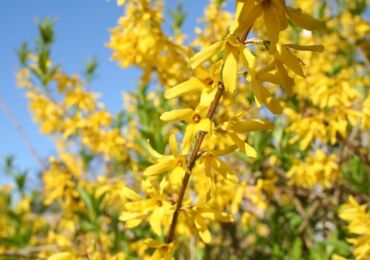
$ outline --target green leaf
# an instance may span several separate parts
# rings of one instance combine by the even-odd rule
[[[30,50],[29,50],[27,42],[23,42],[20,48],[21,49],[17,49],[16,52],[18,56],[18,58],[22,66],[25,67],[27,64],[28,57]]]
[[[298,236],[294,241],[290,251],[289,253],[290,257],[289,259],[294,260],[298,260],[302,259],[302,242],[300,238]]]
[[[78,187],[78,191],[87,208],[89,212],[90,218],[91,220],[95,219],[96,215],[95,208],[94,209],[93,199],[91,195],[85,190],[87,189],[79,188]]]
[[[95,78],[95,74],[98,67],[98,64],[96,56],[94,56],[88,60],[85,65],[85,68],[84,75],[87,81],[89,82]]]

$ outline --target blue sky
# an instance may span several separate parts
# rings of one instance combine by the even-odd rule
[[[32,43],[37,35],[37,29],[34,20],[47,16],[56,18],[56,42],[52,51],[53,60],[61,64],[68,73],[82,72],[86,61],[95,54],[99,63],[96,80],[89,87],[94,91],[102,93],[101,99],[110,111],[114,113],[122,107],[122,92],[133,89],[139,73],[134,69],[121,70],[117,64],[108,60],[112,52],[103,45],[109,40],[109,29],[114,27],[118,18],[122,15],[123,9],[117,6],[114,1],[98,0],[5,0],[0,2],[0,95],[5,101],[19,122],[25,130],[31,142],[41,156],[45,158],[54,152],[53,144],[46,136],[42,136],[39,132],[38,126],[33,123],[30,113],[27,108],[27,102],[24,96],[24,92],[16,87],[15,76],[16,71],[19,66],[15,50],[25,41]],[[34,172],[38,170],[39,166],[7,117],[4,112],[0,109],[0,165],[5,156],[9,154],[15,155],[17,164]],[[197,18],[203,15],[203,6],[209,1],[203,0],[201,1],[185,1],[185,9],[190,13],[183,28],[190,38],[193,36],[193,27]],[[178,1],[167,1],[168,8],[174,8]],[[165,25],[164,29],[169,31],[169,25]]]

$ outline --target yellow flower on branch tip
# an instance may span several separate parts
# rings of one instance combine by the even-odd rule
[[[290,7],[286,7],[286,12],[289,18],[296,24],[300,27],[311,31],[319,29],[324,26],[324,22],[316,19],[306,14],[304,14],[300,8],[296,8],[296,9]]]
[[[224,66],[222,72],[222,76],[225,87],[225,90],[231,94],[235,94],[234,93],[236,89],[238,70],[238,62],[240,51],[246,47],[234,36],[229,35],[226,39],[224,50],[224,56],[223,58],[224,62]]]
[[[282,65],[286,66],[294,72],[302,77],[305,77],[301,65],[304,63],[289,50],[292,49],[304,51],[310,51],[321,52],[325,49],[320,45],[309,45],[303,46],[305,45],[289,44],[281,44],[277,46],[277,50],[274,54],[274,59],[275,65],[280,76],[284,83],[285,82],[287,73]]]
[[[197,206],[189,207],[184,207],[183,211],[185,216],[185,221],[190,229],[193,233],[198,235],[201,240],[205,243],[211,243],[211,233],[208,228],[208,220],[223,222],[233,222],[234,220],[230,214],[213,209],[208,206],[202,204]]]
[[[251,84],[252,91],[257,105],[259,108],[263,104],[272,112],[275,114],[280,114],[283,109],[278,100],[275,99],[271,94],[263,85],[263,81],[280,81],[275,76],[267,73],[271,68],[267,68],[263,73],[258,73],[256,70],[257,62],[255,57],[248,48],[244,48],[241,57],[242,57],[242,61],[248,72],[247,77]]]
[[[223,49],[225,41],[223,40],[221,41],[219,41],[205,48],[201,51],[195,54],[190,60],[190,65],[193,70],[199,66],[203,63],[208,59],[215,55]]]
[[[165,226],[170,223],[167,223],[172,215],[174,210],[174,206],[168,201],[165,195],[158,192],[158,191],[153,190],[151,191],[147,191],[149,198],[145,199],[140,198],[140,199],[130,202],[125,203],[125,211],[120,215],[119,219],[125,222],[125,228],[133,228],[137,226],[143,222],[149,215],[149,222],[150,226],[154,233],[160,236],[162,235],[162,226]]]
[[[238,69],[238,63],[239,55],[241,51],[245,47],[236,36],[232,35],[228,35],[225,39],[215,43],[199,52],[193,56],[190,60],[190,65],[193,70],[195,69],[207,60],[218,53],[222,51],[223,53],[223,61],[222,78],[225,85],[225,89],[229,94],[234,94],[236,88]]]
[[[232,182],[237,183],[238,179],[233,172],[230,166],[219,158],[220,157],[231,153],[237,149],[237,145],[234,145],[229,147],[222,150],[208,151],[202,155],[200,159],[200,163],[204,164],[205,172],[206,177],[208,182],[207,193],[210,191],[213,195],[215,191],[214,189],[216,181],[215,173],[221,176],[225,179]]]
[[[184,108],[186,109],[181,109],[169,111],[162,114],[160,118],[164,121],[168,122],[169,121],[183,120],[188,122],[185,132],[182,144],[182,150],[184,154],[188,154],[190,150],[193,141],[198,132],[203,131],[208,133],[212,135],[213,133],[214,125],[212,121],[206,117],[207,112],[207,108],[198,109],[194,110],[190,108]]]
[[[191,77],[190,79],[179,84],[167,90],[164,95],[166,99],[170,99],[175,98],[181,96],[185,94],[191,94],[189,93],[199,92],[205,87],[205,83],[195,77]]]
[[[236,3],[236,17],[233,23],[230,28],[230,33],[235,35],[239,35],[243,33],[250,28],[251,28],[256,19],[261,16],[262,12],[262,9],[260,4],[254,0],[237,0]]]
[[[254,148],[241,139],[240,134],[252,131],[260,131],[273,129],[274,125],[270,121],[266,120],[255,119],[241,120],[237,119],[239,118],[235,118],[231,120],[223,123],[221,127],[233,141],[236,146],[243,152],[248,156],[256,158],[257,154]]]
[[[231,34],[239,35],[251,28],[253,24],[258,17],[262,16],[267,30],[267,34],[271,44],[270,52],[274,52],[277,43],[279,38],[279,33],[287,28],[288,23],[287,18],[288,17],[296,24],[300,27],[309,30],[316,30],[323,26],[323,22],[317,20],[306,14],[302,13],[301,9],[296,9],[289,7],[287,7],[284,0],[238,0],[236,7],[236,18],[230,29]]]
[[[152,248],[156,250],[154,251],[153,255],[149,259],[156,260],[172,260],[173,258],[173,251],[175,250],[175,246],[173,242],[171,243],[166,243],[155,240],[151,238],[147,238],[149,239],[142,240],[135,242],[132,246],[133,249],[139,252],[139,257],[143,257],[145,252],[148,248]]]
[[[178,146],[175,135],[171,135],[169,139],[169,144],[172,155],[161,155],[148,145],[149,150],[154,157],[156,158],[157,162],[146,169],[142,174],[147,177],[152,176],[158,175],[162,173],[169,173],[165,177],[161,182],[161,190],[162,192],[168,182],[172,185],[176,187],[180,185],[183,177],[185,173],[185,168],[187,160],[185,155],[180,154],[178,150]]]
[[[183,95],[192,93],[201,92],[201,99],[199,103],[199,107],[209,107],[214,98],[215,94],[217,90],[217,86],[220,80],[220,72],[222,68],[222,61],[220,61],[211,65],[210,69],[207,70],[200,66],[195,69],[195,77],[191,77],[190,79],[179,84],[169,89],[165,93],[165,98],[170,99],[178,97]]]

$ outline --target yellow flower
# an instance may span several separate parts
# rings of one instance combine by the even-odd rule
[[[285,88],[290,92],[291,86],[289,77],[283,65],[287,66],[291,70],[298,75],[305,78],[301,65],[304,63],[293,54],[291,53],[290,49],[305,51],[310,51],[321,52],[325,49],[320,45],[311,45],[307,46],[294,44],[278,44],[277,50],[274,54],[274,58],[275,58],[274,62],[279,75]]]
[[[163,190],[167,185],[165,185],[169,183],[174,186],[174,188],[178,187],[181,183],[183,177],[185,173],[185,167],[187,161],[185,155],[181,155],[178,150],[178,146],[175,135],[170,135],[169,142],[170,148],[172,155],[167,156],[160,154],[148,145],[149,150],[151,153],[151,155],[155,157],[157,161],[156,163],[148,167],[142,174],[147,177],[152,176],[158,175],[164,173],[168,173],[165,178],[162,179],[161,185]]]
[[[187,94],[192,94],[196,93],[201,92],[201,96],[200,101],[198,106],[201,108],[208,108],[213,100],[220,80],[220,73],[222,66],[222,60],[212,65],[209,70],[207,70],[200,66],[195,69],[195,77],[191,77],[190,79],[179,84],[169,89],[165,93],[165,98],[169,99],[178,97]]]
[[[147,191],[149,198],[145,199],[142,198],[130,189],[131,197],[135,199],[134,201],[128,202],[125,205],[125,211],[120,215],[119,219],[125,222],[125,228],[133,228],[141,224],[149,215],[149,223],[151,228],[158,236],[162,236],[162,226],[168,227],[169,220],[172,216],[174,210],[174,206],[170,202],[166,200],[166,196],[153,189]]]
[[[234,23],[229,30],[231,34],[239,35],[245,31],[250,29],[256,19],[262,15],[267,29],[267,33],[271,44],[271,52],[275,52],[275,46],[279,39],[279,32],[286,29],[288,24],[287,17],[289,18],[300,27],[309,30],[316,30],[323,26],[323,23],[307,15],[302,13],[301,9],[296,9],[289,7],[287,7],[284,0],[238,0],[237,3],[236,14],[236,18]]]
[[[223,51],[223,63],[222,78],[225,85],[225,90],[233,95],[236,89],[237,78],[238,70],[238,61],[240,53],[245,47],[238,38],[230,34],[225,38],[226,39],[217,42],[204,49],[193,56],[190,60],[190,65],[193,70],[195,69],[207,60],[219,52]]]
[[[370,94],[365,100],[362,105],[363,105],[362,118],[361,124],[364,129],[369,129],[370,127]]]
[[[64,102],[68,109],[69,108],[75,106],[79,109],[89,111],[91,111],[95,108],[96,104],[95,99],[99,96],[95,93],[91,93],[86,91],[82,88],[81,87],[77,87],[67,91]]]
[[[323,188],[331,188],[339,180],[341,175],[339,171],[339,167],[336,162],[338,157],[334,154],[328,156],[324,154],[324,152],[318,149],[315,156],[307,156],[303,162],[296,160],[291,168],[286,175],[290,178],[290,184],[294,184],[308,189],[312,188],[316,185],[319,185]]]
[[[350,233],[357,235],[357,238],[352,238],[346,240],[355,246],[353,253],[358,260],[363,260],[370,259],[370,214],[366,211],[367,205],[361,205],[350,195],[346,204],[342,205],[339,211],[339,217],[348,222],[349,222],[348,229]]]
[[[199,204],[195,206],[188,206],[184,205],[183,210],[184,215],[185,219],[184,221],[186,222],[188,227],[194,232],[191,233],[197,234],[201,240],[205,243],[211,243],[211,234],[208,228],[208,221],[210,220],[214,221],[227,222],[232,222],[233,218],[230,214],[213,209],[208,206],[204,204]]]
[[[183,120],[188,122],[185,132],[182,144],[182,150],[184,154],[188,154],[190,150],[193,141],[196,135],[199,131],[203,131],[208,133],[212,135],[213,131],[214,125],[212,121],[206,117],[207,112],[207,108],[198,109],[194,110],[190,108],[184,108],[186,109],[181,109],[169,111],[162,114],[160,118],[164,121],[170,121]]]
[[[223,123],[221,127],[226,133],[226,135],[230,137],[236,146],[244,153],[248,156],[252,157],[256,157],[257,154],[253,147],[251,146],[240,137],[240,134],[252,131],[260,131],[272,129],[275,127],[271,122],[267,120],[253,119],[241,120],[238,118],[235,118]]]
[[[281,82],[273,75],[267,73],[271,68],[264,69],[259,72],[256,71],[257,61],[255,57],[248,48],[244,48],[242,54],[242,61],[248,72],[247,77],[251,85],[252,90],[257,106],[259,107],[263,104],[272,112],[276,114],[280,114],[282,112],[282,108],[278,100],[275,99],[263,84],[263,81],[267,81],[275,83]]]
[[[237,182],[238,180],[230,166],[219,158],[220,157],[228,154],[232,152],[236,149],[236,146],[232,146],[225,149],[221,150],[208,151],[203,154],[199,161],[200,163],[204,165],[205,172],[208,182],[207,192],[211,190],[211,194],[214,194],[215,190],[215,186],[216,178],[214,172],[221,176],[225,179],[232,182]]]
[[[155,248],[154,252],[150,258],[150,259],[155,260],[172,260],[173,258],[173,252],[175,248],[174,243],[165,243],[149,238],[148,239],[142,240],[139,241],[134,243],[131,247],[135,250],[139,252],[139,255],[141,259],[147,259],[143,257],[145,256],[145,251],[150,248]]]

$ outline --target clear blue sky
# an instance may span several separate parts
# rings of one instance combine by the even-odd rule
[[[38,33],[34,22],[35,18],[42,18],[46,16],[57,18],[56,31],[56,43],[52,52],[53,60],[61,64],[66,71],[70,73],[83,71],[85,61],[96,54],[99,64],[97,78],[91,85],[91,89],[102,94],[102,100],[108,109],[114,113],[122,107],[122,97],[121,93],[134,87],[139,73],[135,69],[121,70],[116,63],[109,61],[111,51],[103,45],[109,40],[109,29],[114,27],[118,18],[123,13],[123,9],[117,6],[114,1],[98,0],[1,0],[0,5],[0,95],[5,101],[26,132],[31,142],[43,158],[54,153],[54,148],[52,143],[46,136],[42,136],[39,132],[38,126],[33,123],[30,113],[27,108],[27,102],[24,96],[24,92],[16,87],[15,73],[19,66],[15,50],[25,41],[32,43]],[[34,172],[39,169],[37,162],[32,156],[13,126],[2,110],[0,110],[0,166],[6,155],[11,154],[15,155],[17,164]],[[190,38],[194,36],[193,29],[196,19],[203,15],[203,7],[208,1],[186,0],[184,6],[189,15],[184,26],[184,30]],[[169,8],[174,8],[178,1],[165,1]],[[0,173],[0,184],[5,181]],[[165,24],[164,29],[168,31],[170,26]]]

